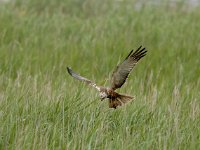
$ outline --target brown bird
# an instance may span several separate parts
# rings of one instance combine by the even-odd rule
[[[117,89],[122,87],[121,86],[125,83],[127,78],[129,74],[140,59],[145,56],[147,51],[141,46],[134,52],[132,50],[121,64],[117,66],[112,75],[111,80],[111,87],[107,87],[97,86],[96,83],[95,83],[88,79],[79,75],[73,71],[68,66],[67,69],[68,73],[73,77],[90,85],[95,88],[100,92],[99,97],[100,95],[101,100],[103,100],[106,98],[110,99],[109,100],[109,107],[112,108],[116,108],[126,103],[135,97],[120,94],[114,91]]]

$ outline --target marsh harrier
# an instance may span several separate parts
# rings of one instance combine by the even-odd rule
[[[132,50],[121,64],[117,66],[112,75],[111,80],[111,86],[109,87],[98,86],[97,84],[92,81],[86,78],[79,75],[73,71],[68,66],[67,69],[68,73],[73,77],[88,84],[95,88],[100,92],[99,97],[100,95],[101,100],[103,100],[106,98],[110,99],[109,100],[109,107],[112,108],[116,108],[126,103],[135,97],[120,94],[114,91],[117,89],[122,87],[121,86],[125,83],[128,76],[131,71],[141,58],[145,56],[147,51],[141,46],[134,52]]]

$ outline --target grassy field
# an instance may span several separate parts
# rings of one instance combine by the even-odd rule
[[[79,149],[111,149],[115,150],[148,149],[200,149],[200,38],[200,7],[192,8],[181,3],[170,5],[166,2],[162,5],[139,4],[135,1],[105,0],[98,1],[90,0],[60,0],[56,1],[52,0],[18,0],[0,4],[0,149]],[[66,71],[67,66],[71,67],[82,75],[95,81],[100,85],[109,86],[109,78],[116,65],[125,58],[131,49],[135,49],[141,45],[145,46],[148,50],[148,54],[137,66],[131,74],[127,82],[118,92],[136,96],[136,100],[116,110],[108,109],[108,101],[101,102],[95,90],[71,78]]]

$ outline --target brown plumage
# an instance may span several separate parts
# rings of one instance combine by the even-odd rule
[[[109,100],[109,107],[112,108],[117,108],[117,107],[122,105],[133,99],[135,97],[120,94],[114,91],[119,88],[125,83],[128,76],[134,67],[141,58],[145,56],[147,51],[141,46],[134,52],[132,50],[121,64],[117,66],[112,75],[111,80],[111,87],[105,87],[97,86],[95,83],[88,79],[81,76],[74,72],[68,67],[67,68],[68,73],[73,77],[90,85],[95,88],[100,92],[100,96],[101,100],[108,98]]]

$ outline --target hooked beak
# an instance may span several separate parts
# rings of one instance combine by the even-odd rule
[[[106,98],[101,98],[101,102],[102,101]]]

